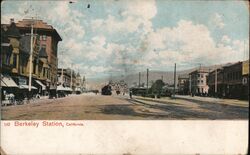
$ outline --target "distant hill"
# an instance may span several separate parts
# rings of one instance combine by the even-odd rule
[[[93,88],[99,89],[106,84],[107,84],[109,80],[116,81],[124,80],[128,85],[130,87],[139,83],[139,73],[133,73],[135,74],[130,74],[121,78],[121,76],[113,76],[112,78],[94,79],[88,81],[88,85]],[[173,84],[174,82],[174,72],[166,71],[155,71],[149,70],[149,85],[151,85],[153,81],[155,81],[162,78],[163,76],[163,81],[164,83]],[[199,69],[199,67],[196,67],[196,68],[180,71],[177,70],[176,75],[177,76],[176,79],[177,80],[179,75],[188,74],[193,71],[197,69]],[[225,64],[216,65],[208,66],[203,66],[202,69],[213,70],[217,68],[222,67],[229,64],[229,63]],[[145,72],[141,72],[141,79],[140,84],[144,83],[146,87],[146,70]]]

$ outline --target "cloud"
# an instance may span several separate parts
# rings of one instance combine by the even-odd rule
[[[222,36],[221,42],[226,43],[230,43],[231,41],[230,37],[227,35],[223,35],[225,36]]]
[[[24,11],[28,9],[32,3],[32,7],[38,10],[41,5],[43,10],[42,19],[49,24],[53,25],[62,37],[63,41],[59,43],[58,49],[59,61],[59,67],[70,67],[74,62],[74,69],[78,69],[88,76],[96,76],[110,74],[110,72],[129,73],[127,72],[148,68],[160,70],[172,70],[173,64],[177,62],[178,69],[185,69],[197,66],[197,62],[206,65],[237,61],[242,60],[246,52],[249,48],[248,41],[248,37],[246,43],[241,39],[235,39],[229,34],[224,33],[218,41],[214,39],[212,34],[211,28],[201,23],[181,19],[175,23],[175,26],[163,26],[158,28],[152,23],[157,15],[157,9],[156,2],[152,0],[142,1],[129,1],[128,0],[115,2],[111,7],[110,3],[103,3],[105,9],[102,15],[93,14],[84,12],[75,5],[70,6],[67,1],[47,2],[43,5],[36,2],[26,2],[19,5],[21,7],[10,13],[4,12],[1,20],[9,23],[9,19],[13,17],[20,20],[27,16]],[[219,30],[225,27],[222,14],[214,13],[208,24],[213,23]],[[28,13],[34,15],[33,11]],[[109,8],[104,5],[109,4]],[[108,13],[107,9],[110,9]]]
[[[223,20],[223,18],[221,14],[217,13],[216,13],[210,18],[212,18],[211,21],[214,25],[220,29],[224,28],[225,24]]]
[[[195,65],[195,63],[200,63],[208,65],[217,63],[216,64],[236,61],[242,59],[243,47],[244,46],[243,41],[237,40],[233,40],[230,45],[231,40],[227,35],[223,36],[221,42],[216,43],[212,37],[209,30],[205,25],[199,24],[195,24],[191,21],[184,20],[180,20],[176,27],[167,27],[155,30],[147,35],[145,42],[147,43],[147,47],[145,51],[144,60],[151,63],[156,62],[152,67],[163,68],[167,66],[176,62],[187,65],[186,67]]]
[[[96,19],[91,22],[92,27],[94,32],[97,29],[105,30],[109,33],[115,33],[119,32],[124,33],[132,33],[137,31],[142,28],[143,32],[147,33],[152,30],[152,24],[151,20],[154,18],[157,13],[157,9],[156,4],[154,0],[143,1],[143,2],[139,0],[134,0],[136,1],[123,1],[122,6],[121,17],[119,18],[111,14],[105,19]]]

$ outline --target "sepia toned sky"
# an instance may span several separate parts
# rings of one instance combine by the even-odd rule
[[[135,0],[131,1],[125,0],[73,0],[73,4],[66,1],[2,1],[1,10],[1,23],[9,23],[10,18],[14,18],[16,22],[24,18],[36,17],[43,20],[54,27],[62,37],[63,41],[59,43],[59,67],[70,67],[72,63],[75,70],[90,78],[103,77],[112,75],[123,75],[134,72],[147,70],[145,69],[168,71],[173,69],[174,63],[177,63],[178,70],[182,70],[196,67],[200,64],[205,65],[217,64],[244,60],[248,58],[249,48],[249,13],[246,1],[179,1],[157,0]],[[90,8],[86,7],[90,4]]]

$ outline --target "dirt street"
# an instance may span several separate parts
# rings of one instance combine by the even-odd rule
[[[21,105],[2,107],[2,119],[5,120],[141,120],[148,119],[146,120],[154,119],[167,120],[178,119],[182,120],[199,119],[208,119],[212,120],[217,119],[248,119],[249,113],[248,107],[239,105],[233,105],[195,101],[190,101],[182,99],[175,99],[165,98],[161,100],[154,100],[138,97],[131,99],[127,96],[106,96],[91,94],[84,94],[80,95],[74,95],[56,99],[45,99],[37,101],[33,103]]]

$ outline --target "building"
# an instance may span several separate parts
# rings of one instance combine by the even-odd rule
[[[225,88],[224,86],[225,92],[225,97],[232,98],[243,98],[243,94],[245,94],[245,90],[242,89],[243,84],[242,83],[243,78],[242,71],[242,62],[239,62],[229,65],[223,67],[224,73],[224,80]]]
[[[57,78],[54,79],[54,71],[57,70],[57,47],[58,41],[61,41],[61,38],[53,27],[48,25],[40,20],[24,20],[17,23],[14,22],[14,19],[10,19],[10,24],[1,24],[1,67],[3,75],[0,83],[7,87],[7,79],[13,86],[15,82],[18,88],[18,92],[13,90],[9,93],[20,94],[21,91],[22,96],[30,95],[28,91],[29,75],[31,66],[32,81],[31,94],[42,94],[40,95],[48,94],[53,87],[57,83]],[[30,57],[31,49],[30,51],[31,39],[31,24],[34,24],[33,42],[32,63]],[[2,88],[8,90],[10,88]],[[9,81],[13,80],[13,82]]]
[[[21,34],[30,34],[31,30],[31,26],[33,23],[34,32],[35,36],[39,39],[41,48],[44,51],[46,51],[46,56],[44,52],[42,53],[41,54],[47,57],[47,65],[44,65],[48,68],[44,70],[45,74],[47,74],[46,82],[46,86],[51,90],[56,89],[57,83],[57,77],[58,57],[57,59],[58,51],[58,45],[59,41],[62,41],[62,39],[56,30],[50,25],[49,25],[41,20],[27,19],[23,19],[22,21],[18,21],[16,24]]]
[[[58,85],[63,85],[65,87],[70,87],[71,83],[71,76],[70,69],[66,69],[58,68],[58,72],[57,70],[58,76]]]
[[[57,72],[57,79],[58,81],[57,86],[62,85],[63,87],[70,88],[73,93],[80,88],[81,84],[81,77],[77,77],[77,75],[76,75],[74,70],[67,68],[69,69],[65,69],[59,68]]]
[[[17,65],[16,63],[17,59],[16,57],[16,53],[19,53],[19,48],[18,50],[20,34],[18,30],[13,22],[13,20],[12,19],[10,25],[10,29],[7,28],[7,26],[1,25],[1,57],[0,61],[1,67],[0,66],[1,74],[1,78],[0,76],[1,82],[1,86],[0,84],[1,92],[1,99],[4,100],[5,100],[5,96],[8,94],[18,91],[19,87],[18,86],[11,76],[12,75],[12,71],[17,69]]]
[[[75,91],[78,93],[82,91],[82,79],[79,73],[79,71],[76,76],[76,79],[75,88],[76,86]]]
[[[207,83],[209,87],[209,91],[208,92],[209,96],[220,97],[221,97],[225,96],[224,83],[224,75],[223,68],[218,68],[214,70],[208,73],[210,74],[207,77]]]
[[[242,64],[242,79],[243,91],[242,96],[243,94],[243,99],[245,99],[249,100],[249,60],[245,60],[247,61],[243,61]]]
[[[178,85],[179,91],[178,89],[179,94],[184,95],[190,94],[189,93],[189,75],[187,74],[182,74],[184,75],[179,75],[178,78]]]
[[[202,68],[198,69],[190,73],[189,72],[190,80],[189,82],[191,82],[189,88],[190,86],[191,92],[192,94],[196,95],[200,95],[207,94],[208,92],[209,86],[208,88],[206,77],[207,79],[208,71],[206,69]]]

